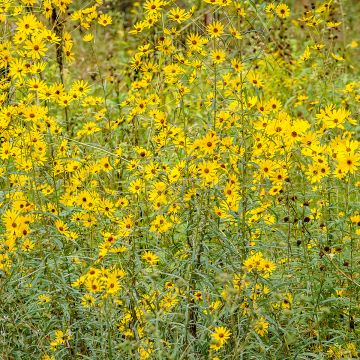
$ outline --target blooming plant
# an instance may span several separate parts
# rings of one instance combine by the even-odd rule
[[[360,177],[359,110],[360,106],[359,27],[360,3],[343,0],[318,1],[304,6],[301,1],[203,0],[152,0],[125,2],[98,0],[0,0],[0,317],[0,354],[3,359],[359,359],[360,295]]]

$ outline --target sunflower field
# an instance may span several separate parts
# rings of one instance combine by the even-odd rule
[[[347,0],[308,1],[230,0],[0,0],[0,360],[56,360],[61,359],[118,360],[212,360],[359,359],[360,351],[360,2]]]

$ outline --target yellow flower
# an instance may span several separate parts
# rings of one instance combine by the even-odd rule
[[[275,10],[277,15],[281,18],[285,18],[290,16],[290,11],[289,7],[285,4],[282,3],[282,4],[277,5],[276,10]]]
[[[56,357],[46,354],[42,356],[41,359],[42,360],[55,360],[55,358]]]
[[[224,32],[224,26],[221,22],[217,21],[215,21],[207,26],[207,31],[211,38],[216,38],[221,36]]]
[[[51,297],[50,296],[45,294],[42,294],[38,296],[38,304],[47,303],[51,301]]]
[[[235,27],[231,26],[229,29],[229,33],[235,38],[238,39],[242,39],[242,35],[240,33]]]
[[[258,88],[262,88],[264,85],[264,84],[260,76],[257,72],[253,71],[250,71],[248,75],[248,81],[254,86]]]
[[[210,344],[210,349],[216,351],[220,350],[223,347],[224,343],[219,340],[213,339],[212,340]]]
[[[16,31],[19,33],[24,33],[22,34],[28,35],[33,33],[35,29],[38,29],[41,25],[41,24],[37,19],[33,13],[27,13],[29,14],[25,15],[16,23],[17,27]]]
[[[35,37],[32,37],[31,40],[26,40],[24,48],[28,50],[27,55],[29,57],[34,60],[39,59],[43,56],[44,56],[47,50],[48,50],[43,41]]]
[[[142,259],[148,263],[148,264],[152,265],[156,265],[159,261],[159,257],[154,253],[150,251],[145,251],[143,255],[142,254]]]
[[[241,72],[243,70],[243,66],[242,62],[238,59],[237,58],[233,58],[231,61],[231,64],[233,68],[236,72]]]
[[[112,23],[112,19],[110,15],[105,14],[101,14],[98,19],[98,23],[103,26],[105,27],[111,24]]]
[[[221,342],[223,344],[227,342],[230,337],[231,333],[226,327],[216,327],[211,335],[213,339],[214,339]]]
[[[146,12],[153,14],[153,13],[157,13],[161,9],[163,5],[163,1],[161,0],[146,0],[145,5],[144,3],[144,8]]]
[[[271,13],[275,10],[275,4],[273,3],[271,3],[267,5],[265,9],[266,13],[270,14]]]
[[[202,300],[203,296],[201,291],[196,291],[193,296],[196,301],[198,301]]]
[[[35,243],[29,239],[25,239],[24,242],[23,242],[21,247],[23,251],[28,252],[29,252],[34,249],[35,245]]]
[[[267,334],[268,333],[269,323],[270,322],[266,321],[265,317],[261,317],[255,322],[254,327],[254,329],[257,334],[261,336],[263,336]]]
[[[360,166],[360,154],[352,152],[348,153],[339,155],[339,160],[337,165],[337,169],[339,169],[343,174],[347,174],[348,173],[353,174],[357,171]]]
[[[129,192],[135,194],[140,194],[144,188],[144,183],[141,179],[137,179],[133,181],[132,181],[129,186]]]
[[[94,39],[94,35],[90,33],[88,33],[83,36],[83,41],[88,42],[92,41]]]
[[[109,294],[115,294],[119,292],[121,288],[120,284],[119,284],[117,276],[112,274],[107,278],[106,285],[106,293]]]
[[[352,40],[350,44],[348,45],[350,48],[354,48],[353,49],[358,47],[359,45],[358,41],[354,40]]]
[[[224,62],[226,57],[225,51],[220,49],[218,50],[216,50],[211,53],[211,58],[214,64],[220,64]]]
[[[168,17],[169,19],[180,24],[181,23],[189,18],[189,17],[185,9],[182,9],[178,7],[174,8],[172,8],[169,12]]]
[[[196,33],[194,33],[190,32],[187,36],[186,41],[186,43],[190,51],[194,51],[200,53],[203,51],[203,45],[205,45],[208,41],[207,39]]]

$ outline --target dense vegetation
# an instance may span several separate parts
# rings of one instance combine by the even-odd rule
[[[313,3],[240,0],[147,0],[142,2],[49,0],[0,0],[0,355],[1,359],[245,359],[358,359],[360,351],[360,219],[359,200],[360,136],[359,23],[360,3],[343,0],[332,0]]]

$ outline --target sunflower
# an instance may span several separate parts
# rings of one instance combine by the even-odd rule
[[[276,14],[281,18],[286,18],[290,16],[290,11],[289,7],[285,4],[279,4],[276,8]]]
[[[142,259],[148,263],[148,264],[152,265],[156,265],[158,262],[159,261],[159,257],[154,253],[150,251],[145,251],[143,255],[142,254]]]
[[[211,38],[216,38],[221,36],[224,32],[224,26],[221,22],[217,21],[215,21],[207,26],[207,31]]]
[[[211,335],[213,339],[214,339],[221,342],[222,344],[226,343],[229,338],[230,338],[231,332],[225,327],[216,327]]]

